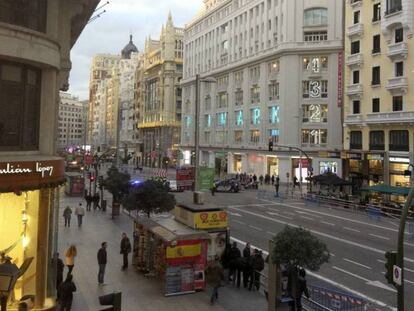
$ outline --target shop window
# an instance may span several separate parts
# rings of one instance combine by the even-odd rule
[[[239,131],[234,131],[234,142],[237,144],[241,144],[243,141],[243,131],[237,130]]]
[[[0,150],[37,150],[39,137],[40,102],[41,82],[41,71],[32,67],[14,63],[0,62],[0,105],[2,113],[0,115]]]
[[[336,162],[326,161],[322,161],[320,162],[319,163],[319,172],[320,174],[329,173],[333,173],[337,174],[338,172],[338,163]]]
[[[359,150],[362,149],[362,132],[360,131],[351,131],[350,134],[350,149],[355,149]]]
[[[370,150],[384,150],[384,143],[385,145],[384,131],[370,131],[370,140],[369,142]]]
[[[318,73],[322,70],[321,69],[326,71],[328,68],[328,58],[326,57],[304,57],[303,60],[303,69],[308,71],[312,71],[314,73]]]
[[[409,151],[409,132],[406,130],[392,130],[394,131],[390,131],[389,136],[390,140],[389,149],[391,151]]]
[[[46,30],[47,6],[47,0],[0,0],[0,22],[11,24],[27,28],[44,33]]]
[[[373,98],[372,101],[372,112],[375,113],[379,113],[380,111],[380,98]]]
[[[302,144],[306,145],[310,145],[311,147],[316,146],[322,146],[326,145],[327,141],[327,130],[323,129],[303,129],[302,132]]]
[[[326,123],[328,118],[327,116],[328,114],[328,105],[322,104],[313,104],[309,105],[303,105],[302,109],[303,113],[303,122],[305,123],[309,122],[314,123]]]

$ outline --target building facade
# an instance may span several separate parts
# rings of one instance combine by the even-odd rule
[[[409,186],[409,178],[404,175],[404,171],[408,169],[408,164],[413,162],[414,140],[414,90],[413,85],[414,58],[409,55],[414,49],[413,33],[414,29],[414,3],[409,0],[391,0],[357,1],[346,2],[346,15],[345,60],[346,64],[345,77],[344,148],[346,152],[345,171],[358,187],[383,183],[393,186]]]
[[[79,147],[85,145],[85,141],[87,117],[87,107],[83,101],[79,101],[78,97],[72,96],[70,93],[60,92],[59,114],[58,119],[58,149],[63,150],[69,147]]]
[[[181,140],[184,164],[192,163],[194,144],[194,127],[199,125],[200,164],[216,168],[217,172],[261,174],[279,175],[283,183],[294,177],[305,177],[313,170],[314,175],[328,171],[341,175],[342,163],[340,156],[342,145],[341,111],[342,106],[343,18],[343,0],[228,0],[214,1],[206,0],[204,11],[185,27],[184,42],[183,114]],[[195,76],[215,78],[216,83],[200,83],[200,110],[198,121],[195,121]],[[305,160],[305,154],[288,148],[301,148],[310,158]],[[273,143],[273,152],[268,151],[269,142]]]
[[[174,26],[171,14],[170,13],[166,25],[162,27],[161,35],[159,40],[147,39],[145,43],[144,56],[144,64],[137,74],[142,78],[140,85],[141,90],[137,91],[140,95],[136,100],[140,104],[138,126],[142,140],[142,164],[148,166],[153,166],[160,167],[167,164],[174,164],[178,158],[177,154],[180,141],[181,111],[181,89],[180,82],[182,78],[183,62],[183,29]]]
[[[17,310],[19,300],[24,297],[34,297],[34,302],[29,298],[29,310],[56,310],[56,262],[59,207],[59,186],[65,182],[63,159],[56,157],[59,90],[68,90],[68,77],[71,66],[70,51],[98,4],[99,0],[53,0],[7,1],[1,0],[0,5],[0,104],[2,110],[0,117],[0,258],[2,294],[2,310],[4,293],[8,296],[7,309]],[[17,283],[17,278],[6,279],[3,274],[7,267],[8,271],[20,269],[22,275]],[[3,292],[11,283],[12,287],[10,292]]]

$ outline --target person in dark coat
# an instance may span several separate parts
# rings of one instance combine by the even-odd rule
[[[264,259],[261,251],[260,251],[256,249],[254,251],[254,255],[252,259],[252,265],[253,273],[251,279],[250,278],[249,290],[251,290],[253,286],[254,285],[258,291],[260,288],[260,273],[264,268]]]
[[[73,298],[73,292],[76,292],[76,287],[73,281],[73,277],[72,274],[68,273],[66,280],[61,284],[60,285],[58,289],[59,302],[60,306],[60,311],[70,311],[71,309]]]
[[[106,242],[102,242],[101,244],[101,248],[99,250],[97,254],[97,259],[99,267],[98,276],[98,281],[99,285],[104,285],[104,280],[105,270],[107,262],[107,254],[106,247],[107,249],[107,244]]]
[[[99,205],[100,197],[98,193],[95,193],[93,197],[93,208],[95,211],[98,207],[100,209],[101,207]]]
[[[210,303],[213,304],[217,301],[218,297],[218,290],[221,285],[221,282],[224,278],[224,272],[222,267],[219,261],[219,257],[215,255],[214,261],[209,264],[205,272],[207,284],[208,284],[213,288],[212,293],[210,300]]]
[[[275,181],[275,177],[273,174],[271,177],[271,182],[273,186]]]
[[[93,197],[89,194],[87,194],[85,198],[86,202],[86,209],[87,211],[91,211],[91,207],[93,199]]]
[[[251,258],[251,249],[250,244],[251,243],[247,242],[245,247],[243,250],[243,262],[240,264],[242,264],[240,268],[243,274],[243,284],[244,288],[247,288],[248,286],[249,280],[251,277],[251,265],[252,267]]]
[[[124,255],[123,256],[123,263],[122,270],[124,270],[128,268],[128,255],[131,251],[132,249],[130,241],[126,234],[127,233],[123,233],[120,245],[120,254]]]
[[[294,296],[296,307],[296,311],[302,311],[302,304],[301,300],[303,293],[308,298],[310,297],[309,292],[307,287],[306,276],[306,272],[302,267],[299,271],[298,281],[295,296]]]
[[[233,281],[233,284],[236,280],[236,274],[238,259],[239,258],[241,257],[241,253],[239,248],[237,247],[237,243],[235,242],[233,242],[232,246],[229,253],[229,270],[230,268],[229,276],[229,280]]]
[[[279,197],[279,193],[280,179],[278,175],[275,180],[275,197]]]
[[[247,242],[244,249],[243,250],[243,257],[245,257],[249,258],[251,255],[251,249],[250,244],[251,243]]]
[[[56,289],[58,289],[60,285],[63,281],[63,277],[64,269],[65,266],[62,260],[59,256],[59,253],[56,253],[56,267],[57,271],[56,276]]]

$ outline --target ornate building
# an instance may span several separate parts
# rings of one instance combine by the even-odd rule
[[[180,82],[182,77],[183,59],[183,29],[174,26],[171,14],[169,14],[166,25],[162,27],[161,35],[159,40],[154,40],[148,38],[145,43],[144,56],[144,64],[137,74],[142,79],[139,83],[140,90],[136,90],[137,99],[139,106],[139,115],[138,126],[143,141],[143,165],[154,166],[160,167],[163,164],[175,162],[177,158],[178,146],[180,142],[181,110],[181,91]]]

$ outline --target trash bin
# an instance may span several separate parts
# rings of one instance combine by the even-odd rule
[[[108,308],[100,309],[102,310],[106,310],[121,311],[122,292],[115,292],[113,293],[100,296],[99,295],[99,299],[100,305],[109,306]]]
[[[107,207],[107,200],[102,200],[102,203],[101,206],[102,204],[101,208],[102,206],[102,211],[105,212]]]

